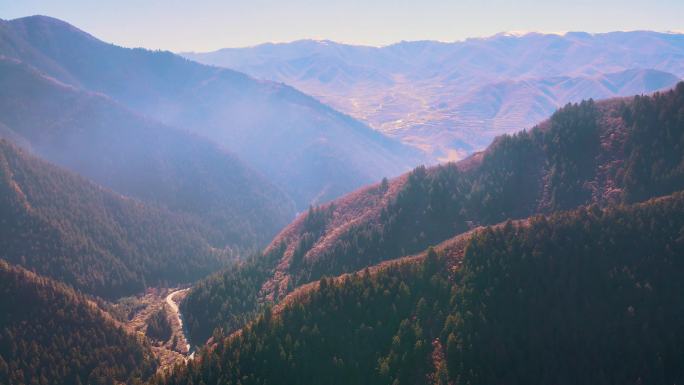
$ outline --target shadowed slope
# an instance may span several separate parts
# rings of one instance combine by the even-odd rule
[[[28,155],[5,140],[0,139],[0,213],[0,257],[71,285],[79,290],[109,298],[114,298],[139,292],[147,286],[193,281],[228,263],[231,256],[212,248],[203,236],[207,233],[202,224],[190,217],[171,212],[160,207],[150,206],[107,190],[83,178]]]
[[[13,137],[21,138],[19,144],[28,144],[36,154],[87,177],[120,193],[165,207],[174,212],[186,214],[202,224],[200,230],[213,247],[231,249],[236,252],[260,247],[293,217],[294,207],[286,195],[240,161],[206,140],[142,117],[104,96],[78,90],[41,74],[24,64],[8,59],[0,59],[0,120]]]
[[[417,151],[385,137],[362,124],[285,85],[253,79],[242,73],[198,64],[168,52],[128,49],[105,43],[61,21],[40,16],[2,22],[5,32],[1,38],[0,54],[17,58],[66,83],[107,95],[138,112],[167,124],[200,134],[231,150],[277,183],[292,196],[300,210],[312,203],[326,201],[383,177],[397,175],[418,164],[420,158]]]
[[[131,384],[144,380],[154,373],[157,365],[148,347],[140,344],[134,336],[128,335],[97,307],[95,303],[64,285],[9,264],[0,259],[0,382],[7,385],[37,383],[71,385],[75,384],[115,382]]]

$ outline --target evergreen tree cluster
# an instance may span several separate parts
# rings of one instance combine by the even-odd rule
[[[383,261],[415,253],[474,227],[563,210],[594,203],[603,207],[611,204],[634,202],[684,189],[684,83],[680,83],[675,89],[650,96],[643,96],[616,103],[586,101],[568,105],[556,112],[548,122],[529,131],[500,137],[482,154],[480,162],[472,166],[448,164],[431,168],[419,167],[412,171],[396,197],[382,209],[379,219],[354,223],[314,258],[306,258],[307,252],[328,229],[326,220],[334,206],[309,211],[311,225],[302,228],[290,268],[290,289],[321,278],[356,271]],[[260,301],[259,290],[281,260],[272,254],[267,257],[255,257],[237,272],[229,272],[200,284],[187,298],[187,310],[202,309],[193,313],[194,334],[206,337],[217,327],[230,331],[240,327],[240,320],[248,319],[239,309],[256,310],[257,303],[234,305],[245,289],[239,281],[258,270],[258,279],[249,281],[249,297]]]
[[[654,195],[664,195],[684,188],[684,82],[678,84],[674,90],[649,96],[637,96],[629,103],[622,104],[621,115],[630,132],[624,144],[625,160],[624,167],[615,171],[625,188],[625,200],[631,202],[639,201]]]
[[[152,383],[176,385],[195,384],[423,384],[636,383],[678,383],[683,381],[684,331],[681,327],[684,304],[680,299],[684,269],[684,192],[636,205],[601,209],[595,206],[533,218],[526,223],[482,229],[471,236],[460,264],[454,255],[439,255],[430,249],[422,260],[398,262],[370,274],[368,270],[334,279],[322,278],[315,288],[274,311],[269,307],[237,334],[204,349],[199,358],[166,378],[158,376]]]
[[[405,264],[392,267],[382,274],[370,274],[367,270],[338,280],[322,277],[316,289],[308,293],[305,299],[294,302],[275,315],[269,306],[235,337],[217,341],[216,347],[204,350],[200,358],[186,366],[177,367],[165,383],[163,377],[157,378],[158,383],[179,384],[262,384],[271,383],[294,384],[339,384],[392,382],[397,375],[420,379],[423,374],[407,373],[414,367],[427,370],[427,354],[431,349],[430,333],[439,333],[442,324],[433,322],[445,316],[437,314],[448,308],[451,286],[436,261],[437,257],[433,252],[433,264]],[[417,353],[412,350],[417,344],[420,348]]]
[[[69,385],[82,384],[135,384],[145,380],[155,373],[157,365],[148,347],[142,344],[119,327],[89,299],[66,286],[0,260],[0,383],[10,385],[34,384],[38,385],[57,384]]]
[[[673,197],[644,203],[635,207],[599,209],[595,206],[569,213],[533,218],[526,227],[506,226],[500,229],[483,231],[470,241],[458,279],[459,284],[444,331],[449,371],[457,384],[589,383],[598,384],[656,384],[679,383],[684,380],[684,330],[682,324],[684,304],[680,299],[684,289],[681,277],[684,272],[684,194],[678,192]]]
[[[225,271],[217,273],[201,281],[195,285],[181,304],[180,308],[186,319],[191,340],[198,344],[204,343],[215,332],[219,335],[229,333],[243,326],[257,314],[265,305],[260,296],[260,291],[263,285],[273,272],[273,268],[284,251],[284,244],[270,253],[252,255],[244,261]]]
[[[622,192],[617,202],[638,202],[684,189],[684,82],[673,90],[649,96],[638,96],[613,108],[599,106],[591,100],[568,105],[555,113],[546,126],[539,126],[529,131],[500,137],[484,152],[480,166],[462,170],[457,163],[427,169],[420,167],[411,172],[405,185],[394,201],[384,208],[379,221],[364,222],[349,229],[339,240],[316,258],[307,261],[296,275],[298,284],[316,280],[323,276],[352,272],[381,261],[415,253],[474,226],[494,224],[508,219],[523,218],[540,213],[548,213],[594,203],[604,206],[616,202],[601,186]],[[609,135],[615,129],[604,122],[614,115],[621,117],[619,133],[624,138],[612,149]]]
[[[172,213],[163,208],[145,204],[109,191],[76,175],[29,156],[7,141],[0,139],[0,257],[68,284],[77,289],[106,298],[115,298],[140,292],[150,285],[172,284],[196,280],[227,264],[228,255],[211,249],[199,230],[199,225],[190,218]]]
[[[167,317],[167,313],[163,306],[157,311],[153,313],[147,321],[146,335],[158,341],[164,342],[168,341],[171,337],[172,333],[172,329]]]

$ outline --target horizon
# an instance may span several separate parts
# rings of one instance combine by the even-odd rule
[[[526,0],[512,5],[502,0],[494,0],[487,2],[428,0],[420,4],[408,1],[394,2],[379,0],[370,4],[354,1],[342,3],[328,2],[315,3],[308,0],[295,0],[287,4],[266,0],[244,3],[199,0],[190,4],[180,1],[151,0],[140,4],[134,0],[106,1],[91,4],[83,0],[67,0],[59,3],[37,0],[29,0],[10,4],[0,4],[0,18],[8,20],[35,15],[44,15],[68,22],[102,40],[122,46],[185,52],[207,52],[227,48],[246,48],[268,43],[279,44],[303,40],[330,41],[348,45],[382,47],[405,41],[434,41],[452,43],[475,38],[485,38],[508,32],[525,31],[553,34],[563,31],[587,32],[592,34],[623,31],[682,32],[682,24],[677,16],[684,13],[684,2],[661,0],[646,4],[637,0],[622,1],[608,0],[598,2],[585,0],[572,3]],[[120,28],[124,20],[127,28]]]
[[[463,43],[472,40],[483,40],[495,38],[501,36],[517,38],[522,38],[529,35],[560,36],[564,36],[574,33],[585,33],[592,36],[619,33],[635,33],[644,32],[661,34],[684,35],[684,30],[655,30],[643,29],[621,30],[612,30],[600,32],[591,32],[579,30],[555,31],[544,31],[534,30],[522,31],[518,30],[502,31],[497,32],[490,35],[480,36],[472,36],[457,40],[420,39],[414,40],[399,40],[382,45],[358,44],[324,38],[312,38],[306,37],[293,40],[273,41],[264,41],[249,45],[239,46],[228,46],[206,51],[176,51],[160,48],[137,46],[128,46],[119,44],[96,35],[78,25],[63,19],[49,15],[43,14],[35,14],[8,19],[0,18],[0,20],[11,22],[11,21],[34,17],[43,17],[58,20],[78,29],[106,43],[111,43],[124,48],[141,48],[151,50],[156,50],[169,51],[176,54],[195,53],[208,53],[228,49],[247,49],[267,45],[286,45],[301,42],[332,43],[338,45],[374,48],[382,48],[404,43],[431,42],[446,44],[450,44]]]
[[[229,46],[207,51],[170,51],[181,54],[190,53],[209,53],[226,49],[247,49],[267,45],[286,45],[301,42],[332,43],[332,44],[357,47],[376,48],[383,48],[405,43],[431,42],[445,44],[452,44],[463,43],[472,40],[485,40],[503,36],[518,38],[522,38],[531,35],[538,35],[549,36],[553,35],[562,37],[574,33],[585,33],[593,36],[617,33],[651,33],[675,35],[684,35],[684,30],[660,30],[635,29],[631,30],[615,30],[600,32],[590,32],[578,30],[560,31],[501,31],[490,35],[480,36],[472,36],[457,40],[420,39],[414,40],[400,40],[380,45],[362,44],[358,44],[324,38],[302,38],[293,40],[279,41],[266,41],[250,45],[238,46]],[[128,48],[145,48],[143,47],[125,47]]]

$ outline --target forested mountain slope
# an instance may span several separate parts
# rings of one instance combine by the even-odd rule
[[[231,259],[227,252],[213,249],[205,238],[204,225],[190,217],[174,213],[164,208],[148,205],[105,189],[77,175],[30,156],[6,140],[0,139],[0,257],[9,261],[71,285],[79,290],[108,298],[115,298],[140,292],[150,285],[174,284],[194,281],[227,264]]]
[[[140,344],[134,336],[128,335],[99,309],[96,304],[66,286],[0,260],[0,383],[8,385],[39,384],[53,384],[57,385],[138,383],[154,374],[157,365],[148,347]]]
[[[397,175],[417,165],[421,160],[418,151],[386,137],[353,119],[288,86],[266,81],[258,81],[242,73],[199,64],[168,52],[128,49],[105,43],[63,21],[41,16],[0,22],[0,55],[18,59],[67,84],[106,95],[139,113],[175,127],[197,133],[232,151],[286,190],[301,210],[311,203],[326,201],[383,177]]]
[[[49,78],[23,63],[0,57],[0,120],[18,143],[30,148],[36,155],[74,171],[122,194],[165,207],[171,211],[191,217],[201,225],[197,230],[214,247],[235,252],[257,249],[270,240],[294,215],[294,205],[285,193],[238,159],[207,140],[140,116],[105,96],[80,90]]]
[[[363,189],[303,215],[281,232],[261,256],[257,256],[237,270],[214,276],[197,286],[189,295],[184,306],[194,338],[205,339],[216,326],[229,330],[239,327],[245,312],[255,311],[260,303],[277,300],[299,285],[328,276],[357,271],[385,260],[413,254],[473,227],[595,203],[601,205],[638,201],[684,189],[684,82],[673,90],[648,96],[597,102],[589,101],[567,106],[530,131],[498,138],[487,150],[461,162],[428,169],[421,167],[402,177]]]
[[[684,378],[681,361],[684,350],[684,334],[680,326],[684,307],[680,298],[684,268],[684,194],[680,192],[631,206],[612,206],[601,210],[597,205],[473,231],[467,237],[459,236],[418,257],[386,263],[383,267],[321,281],[291,295],[274,311],[269,308],[239,332],[209,345],[196,360],[178,369],[168,378],[157,378],[159,384],[258,384],[283,383],[330,384],[385,384],[600,383],[680,383]]]

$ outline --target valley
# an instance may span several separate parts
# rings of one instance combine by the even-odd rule
[[[118,316],[125,330],[132,335],[149,340],[152,352],[160,363],[158,372],[162,373],[170,371],[174,366],[185,363],[194,358],[195,351],[188,339],[187,334],[178,305],[187,294],[189,288],[149,288],[145,292],[135,296],[123,298],[113,305],[113,313]],[[168,323],[169,333],[161,339],[149,335],[151,320],[159,312]]]
[[[242,48],[228,48],[206,53],[192,52],[182,53],[185,57],[205,63],[239,70],[256,77],[287,83],[368,124],[375,129],[425,152],[429,163],[456,161],[484,148],[497,136],[528,128],[549,116],[557,108],[589,98],[600,99],[652,92],[671,87],[684,77],[684,42],[679,34],[634,31],[593,34],[574,32],[559,34],[530,33],[521,35],[501,33],[494,36],[447,43],[434,41],[403,42],[379,47],[351,45],[331,41],[307,40]]]
[[[505,33],[450,42],[419,40],[376,46],[307,39],[206,52],[182,52],[120,46],[99,36],[140,36],[138,17],[117,20],[113,35],[45,15],[0,19],[0,385],[300,385],[677,384],[684,382],[684,301],[684,80],[684,33],[640,30],[625,32]],[[174,31],[189,39],[196,16],[210,13],[200,2],[174,22]],[[162,15],[184,5],[179,3],[155,9],[155,35],[162,36]],[[212,33],[197,47],[226,46]],[[349,28],[357,19],[331,12]],[[217,11],[224,28],[235,14]],[[279,19],[302,23],[308,18],[277,15]],[[215,6],[233,10],[236,5],[218,1]],[[117,13],[131,7],[117,3]]]

